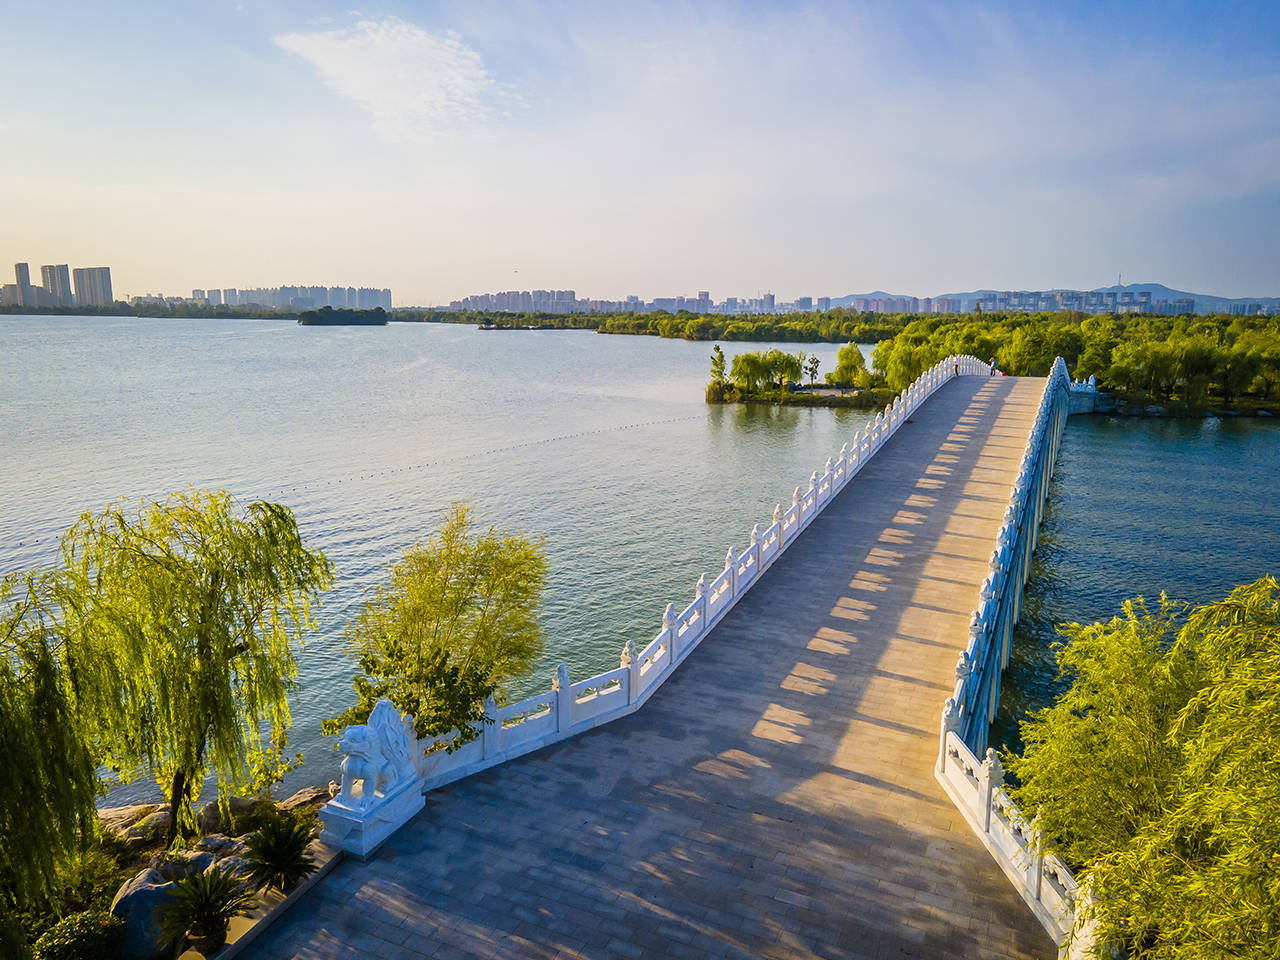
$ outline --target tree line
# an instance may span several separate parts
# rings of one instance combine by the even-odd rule
[[[1096,378],[1100,388],[1132,396],[1201,407],[1216,397],[1229,404],[1248,394],[1268,402],[1280,377],[1280,318],[1260,316],[1198,316],[1168,317],[1138,314],[1093,316],[1070,312],[1002,314],[960,318],[948,317],[915,319],[893,337],[877,344],[872,361],[892,389],[902,390],[927,368],[952,353],[994,358],[1001,370],[1013,375],[1046,376],[1056,356],[1062,356],[1075,379]]]
[[[792,353],[776,348],[766,351],[752,351],[737,353],[729,365],[719,343],[712,348],[709,382],[704,395],[709,403],[743,402],[793,403],[821,399],[816,395],[795,391],[797,386],[804,390],[803,382],[806,377],[811,388],[821,368],[819,357],[800,351]],[[860,348],[854,343],[847,343],[838,350],[836,368],[824,375],[824,385],[839,388],[842,395],[848,390],[854,391],[853,402],[830,404],[845,406],[875,406],[883,399],[873,388],[884,387],[884,380],[867,369]],[[824,395],[823,400],[836,400]]]

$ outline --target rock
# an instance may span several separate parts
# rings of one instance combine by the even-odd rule
[[[277,805],[281,811],[291,811],[300,807],[311,805],[317,805],[328,801],[331,796],[328,788],[318,787],[311,787],[300,790]]]
[[[196,849],[209,852],[216,857],[222,857],[241,854],[246,849],[241,841],[223,834],[213,834],[197,840]]]
[[[264,802],[258,797],[232,797],[228,800],[232,824],[223,823],[223,812],[217,799],[207,802],[199,811],[196,821],[202,834],[212,834],[224,832],[242,820],[252,818]]]
[[[168,810],[156,810],[136,822],[125,831],[124,835],[127,840],[144,845],[163,837],[169,828],[170,816]]]
[[[249,874],[251,867],[247,860],[237,855],[225,857],[216,861],[216,866],[220,869],[229,871],[241,877],[245,877]]]
[[[335,780],[331,779],[328,786],[328,791],[330,798],[336,798],[341,789],[340,784]]]
[[[205,851],[179,851],[170,855],[162,855],[154,859],[150,866],[166,880],[179,881],[190,875],[203,872],[215,862],[215,854]]]
[[[1162,417],[1166,415],[1166,411],[1164,407],[1157,405],[1148,405],[1145,409],[1145,414],[1150,417]]]
[[[124,806],[102,808],[97,811],[98,817],[108,829],[114,832],[122,833],[143,818],[157,810],[157,806],[153,804],[136,804]]]
[[[156,908],[170,897],[174,884],[166,881],[156,870],[148,869],[138,874],[117,891],[110,908],[111,913],[122,918],[125,923],[124,945],[122,955],[137,960],[159,960],[171,955],[170,944],[161,940],[158,931],[158,922],[155,916]]]
[[[1267,417],[1269,418],[1274,416],[1274,414],[1267,410],[1260,410],[1257,412],[1257,416],[1262,417]]]

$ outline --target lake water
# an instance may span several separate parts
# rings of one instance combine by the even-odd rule
[[[642,646],[657,633],[666,602],[689,600],[701,571],[719,572],[728,546],[744,547],[753,522],[762,521],[868,420],[865,411],[705,405],[710,344],[568,331],[484,332],[460,325],[392,324],[385,327],[302,327],[287,321],[0,317],[0,571],[34,568],[55,561],[58,536],[85,510],[99,510],[118,498],[158,497],[189,486],[227,489],[238,498],[267,498],[291,506],[305,535],[336,563],[337,581],[318,611],[319,629],[302,648],[290,748],[304,750],[309,762],[283,786],[328,782],[338,761],[318,723],[348,705],[353,665],[343,649],[342,626],[405,548],[428,536],[450,501],[469,499],[480,522],[545,535],[551,575],[543,614],[547,654],[525,688],[546,689],[558,661],[567,662],[575,680],[614,667],[627,638]],[[729,344],[727,354],[775,346],[817,354],[825,371],[834,368],[837,345]],[[154,784],[142,783],[113,792],[113,803],[153,793]]]
[[[1118,614],[1123,600],[1140,595],[1157,605],[1161,593],[1198,604],[1220,599],[1235,585],[1251,582],[1265,574],[1280,575],[1280,424],[1266,419],[1163,420],[1080,416],[1068,419],[1023,609],[1002,686],[1001,703],[989,742],[1021,747],[1016,724],[1026,711],[1048,705],[1060,688],[1052,648],[1059,623],[1105,621]]]

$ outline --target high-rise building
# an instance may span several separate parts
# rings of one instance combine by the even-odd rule
[[[25,263],[15,263],[15,272],[18,301],[18,306],[29,306],[34,305],[31,289],[29,265]]]
[[[214,288],[209,288],[206,292],[206,298],[210,305],[217,306],[222,304],[222,294],[220,289]]]
[[[813,297],[804,296],[802,297],[798,297],[795,303],[796,309],[800,311],[810,311],[813,307]]]
[[[773,312],[775,309],[776,300],[774,294],[770,293],[766,293],[762,299],[762,306],[765,312]]]
[[[230,306],[236,306],[240,304],[239,291],[235,288],[223,288],[222,293],[223,303]]]
[[[74,302],[70,273],[68,265],[43,265],[41,269],[42,285],[55,306],[72,307]]]
[[[81,306],[111,306],[114,301],[109,267],[91,267],[87,268],[75,268],[72,272],[74,283],[74,294],[76,303]]]
[[[206,290],[199,288],[192,289],[191,300],[207,300]]]

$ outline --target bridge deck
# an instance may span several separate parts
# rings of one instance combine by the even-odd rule
[[[1041,392],[1043,380],[964,377],[946,384],[888,443],[637,714],[428,795],[426,810],[391,839],[372,862],[344,861],[245,953],[253,958],[585,957],[1052,958],[1056,949],[933,779],[940,713]]]

